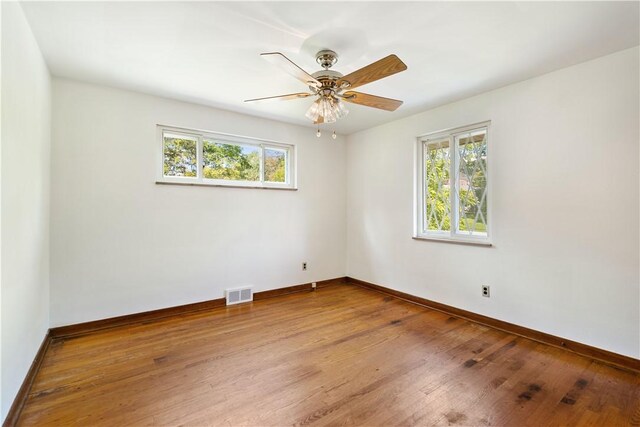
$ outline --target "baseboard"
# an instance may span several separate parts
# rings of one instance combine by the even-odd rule
[[[27,399],[36,376],[39,370],[52,339],[51,335],[48,330],[35,356],[33,361],[17,394],[13,402],[3,423],[3,427],[12,427],[16,425]]]
[[[225,306],[225,298],[219,298],[212,300],[171,307],[109,318],[64,326],[49,329],[51,337],[55,339],[74,337],[91,333],[100,330],[128,325],[144,323],[178,315],[182,315],[215,308]],[[264,291],[254,293],[254,301],[297,292],[312,291],[312,283],[306,283],[304,284],[296,285]],[[345,282],[345,277],[340,278],[317,281],[317,287],[322,287]]]
[[[212,300],[154,310],[92,321],[69,325],[51,328],[50,331],[52,338],[56,339],[73,337],[88,334],[100,330],[121,326],[144,323],[169,317],[211,309],[225,305],[225,298],[220,298]]]
[[[254,301],[256,301],[264,299],[298,292],[312,291],[313,289],[312,283],[304,283],[306,284],[297,285],[258,292],[254,293]],[[320,288],[328,286],[346,283],[346,277],[341,277],[339,278],[331,279],[314,282],[316,283],[316,288]]]
[[[352,284],[379,292],[460,318],[476,323],[552,346],[568,350],[572,352],[616,367],[640,373],[640,360],[581,343],[556,336],[472,312],[388,288],[358,279],[347,277],[346,282]]]

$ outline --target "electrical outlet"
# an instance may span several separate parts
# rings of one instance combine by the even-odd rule
[[[488,285],[482,285],[482,296],[485,297],[489,298],[490,296],[490,286]]]
[[[307,270],[307,262],[303,262],[302,265],[302,270],[305,271]]]
[[[312,285],[312,290],[316,290],[317,286],[317,283],[316,282],[312,282],[311,287]]]

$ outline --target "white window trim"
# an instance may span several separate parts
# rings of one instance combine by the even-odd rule
[[[492,169],[490,165],[490,129],[491,121],[486,121],[466,126],[441,130],[425,134],[417,137],[415,146],[414,185],[415,194],[414,217],[414,230],[413,239],[477,245],[482,246],[492,246],[491,237],[493,216],[492,211],[493,198],[491,189],[492,181],[491,177]],[[487,147],[487,177],[487,232],[487,236],[477,236],[456,232],[457,226],[459,213],[457,196],[459,183],[457,179],[459,159],[459,154],[455,142],[455,137],[476,130],[485,130]],[[451,231],[427,231],[424,226],[425,208],[425,186],[424,149],[428,141],[437,139],[449,139],[449,145],[453,150],[453,157],[450,162],[450,177],[454,179],[455,190],[450,192],[451,201]]]
[[[156,184],[185,185],[260,189],[297,190],[296,163],[296,154],[295,145],[260,139],[223,133],[169,126],[158,124],[157,129],[157,138],[159,146],[157,161],[157,169]],[[203,169],[203,142],[207,139],[213,139],[224,143],[257,146],[262,152],[260,166],[260,181],[241,181],[204,178],[202,173]],[[183,134],[197,139],[197,177],[170,177],[164,176],[164,132]],[[285,151],[287,158],[285,176],[287,180],[283,183],[263,181],[264,160],[264,150],[271,148]]]

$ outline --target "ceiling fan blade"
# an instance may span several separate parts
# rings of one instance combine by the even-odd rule
[[[343,77],[337,81],[337,86],[340,87],[348,83],[347,88],[352,89],[372,82],[392,75],[407,69],[407,67],[396,55],[392,54],[384,58],[351,73]]]
[[[290,94],[275,96],[259,98],[245,100],[244,102],[252,102],[270,100],[288,100],[304,98],[315,95],[316,94],[310,93],[293,93],[295,94]]]
[[[342,99],[347,102],[353,103],[389,111],[394,111],[403,104],[403,101],[387,98],[367,94],[353,91],[347,91],[342,95]]]
[[[261,56],[273,64],[278,66],[286,72],[306,84],[312,86],[321,86],[320,82],[280,52],[271,52],[269,53],[262,53]]]

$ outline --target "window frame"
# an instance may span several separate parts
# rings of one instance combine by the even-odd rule
[[[296,148],[294,144],[287,144],[268,140],[209,131],[199,130],[163,125],[157,125],[157,138],[159,145],[158,151],[156,184],[196,185],[222,187],[264,189],[297,190],[296,171]],[[246,181],[205,178],[203,174],[204,164],[204,140],[209,140],[216,143],[251,146],[260,149],[260,181]],[[164,137],[165,133],[181,135],[196,138],[197,162],[196,177],[173,177],[164,175]],[[266,181],[264,175],[265,149],[281,150],[285,152],[285,183]]]
[[[464,126],[446,129],[421,135],[416,138],[415,153],[415,178],[414,182],[415,188],[414,230],[413,239],[429,240],[487,246],[491,246],[491,236],[493,215],[492,214],[492,204],[493,200],[491,188],[490,143],[490,132],[491,120]],[[486,236],[465,233],[458,230],[459,224],[459,174],[460,154],[457,145],[457,137],[476,131],[486,131],[487,158],[486,163],[486,192],[485,201],[487,209],[486,228]],[[426,194],[425,157],[427,144],[447,140],[448,140],[450,151],[449,175],[454,184],[450,190],[450,230],[427,230],[425,221],[426,215]]]

